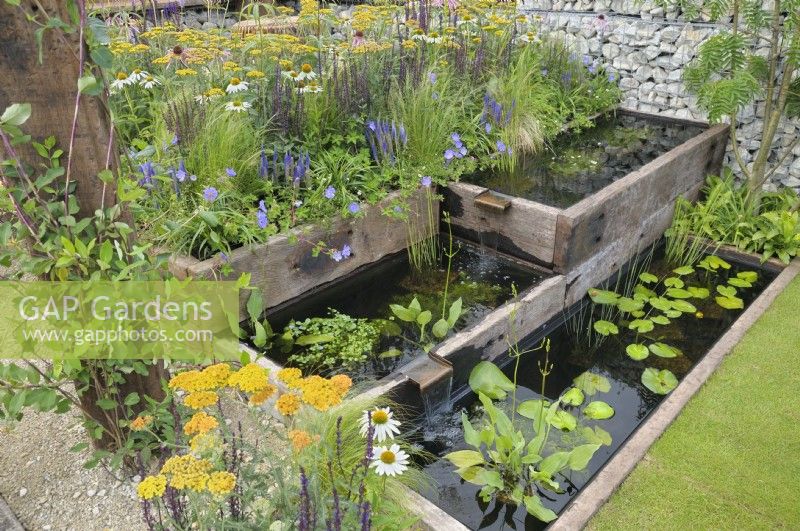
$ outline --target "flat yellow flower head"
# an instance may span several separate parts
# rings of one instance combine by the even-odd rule
[[[143,479],[137,486],[137,493],[140,498],[144,500],[149,500],[155,497],[161,497],[165,492],[167,481],[166,476],[160,474],[156,476],[149,476]]]

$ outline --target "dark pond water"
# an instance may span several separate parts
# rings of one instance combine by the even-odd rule
[[[416,328],[394,318],[389,308],[389,304],[409,305],[413,298],[417,298],[423,310],[430,310],[434,317],[428,328],[441,316],[447,262],[443,255],[438,267],[421,274],[413,272],[407,258],[407,253],[403,252],[323,290],[306,299],[286,307],[267,316],[276,333],[305,320],[331,316],[331,310],[356,318],[370,319],[374,323],[383,323],[387,320],[401,326],[401,334],[384,335],[372,346],[368,360],[365,364],[347,369],[322,367],[316,372],[327,375],[342,371],[357,379],[381,378],[421,353],[420,348],[412,342],[419,339]],[[453,260],[447,299],[447,307],[461,296],[463,303],[463,314],[449,335],[465,328],[478,321],[493,309],[501,305],[512,297],[511,285],[515,285],[520,292],[538,283],[546,277],[544,273],[502,256],[490,250],[456,239],[453,244],[458,251]],[[284,352],[277,348],[272,348],[266,354],[279,363],[293,365],[290,356],[298,351]],[[397,349],[392,357],[380,357],[393,349]]]
[[[538,154],[524,154],[519,156],[515,167],[511,172],[503,171],[479,173],[465,178],[467,182],[488,187],[499,192],[528,199],[559,208],[567,208],[648,163],[703,131],[700,127],[664,120],[648,119],[626,114],[607,115],[598,119],[595,126],[577,133],[566,133],[557,137],[553,143]]]
[[[574,411],[580,426],[601,427],[612,436],[612,444],[597,451],[586,469],[580,472],[568,472],[555,478],[566,491],[560,494],[538,489],[545,506],[559,513],[665,397],[649,391],[640,381],[643,368],[648,367],[671,370],[680,380],[698,362],[743,310],[723,310],[714,302],[713,296],[702,302],[692,298],[692,302],[703,314],[702,319],[690,314],[674,320],[670,325],[656,328],[657,335],[649,339],[666,342],[680,349],[684,355],[669,359],[651,355],[644,361],[635,361],[625,354],[625,345],[633,340],[633,333],[609,337],[599,347],[589,348],[575,331],[580,323],[577,319],[560,325],[550,334],[551,348],[549,359],[555,366],[546,381],[545,398],[555,399],[570,386],[575,378],[587,370],[603,376],[612,383],[609,392],[586,397],[586,401],[603,400],[615,409],[614,417],[603,421],[588,420]],[[448,461],[441,459],[425,465],[425,471],[436,481],[436,487],[423,494],[451,515],[472,529],[515,529],[538,530],[546,526],[530,515],[522,508],[493,501],[484,504],[478,496],[479,487],[462,481]],[[474,394],[468,391],[455,396],[455,405],[450,411],[421,422],[425,426],[419,431],[420,442],[427,450],[440,457],[452,451],[471,448],[464,444],[460,416],[462,411],[466,411],[476,427],[482,416],[481,407]],[[519,368],[517,402],[541,398],[541,375],[537,366],[544,356],[537,352],[522,360]],[[747,306],[775,276],[759,270],[759,280],[751,289],[739,290]],[[548,443],[565,448],[559,442],[573,440],[576,432],[564,433],[553,429]],[[522,430],[530,429],[533,437],[532,421],[521,419]],[[654,262],[649,270],[655,272],[663,269],[663,263]],[[507,365],[503,371],[512,378],[513,365]],[[734,265],[729,275],[748,268],[739,268]],[[582,306],[587,313],[593,306],[586,304]],[[505,406],[510,415],[511,407],[507,399]],[[584,318],[584,326],[592,321]]]

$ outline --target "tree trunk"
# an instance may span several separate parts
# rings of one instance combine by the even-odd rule
[[[96,210],[114,204],[116,193],[113,185],[104,185],[96,176],[106,168],[116,171],[118,167],[118,155],[111,135],[112,127],[103,98],[82,96],[76,115],[77,82],[80,76],[80,50],[86,45],[79,40],[78,31],[66,35],[59,28],[45,31],[41,49],[41,64],[35,36],[37,26],[26,19],[22,9],[0,0],[0,112],[12,103],[31,103],[32,113],[24,128],[35,140],[54,135],[64,153],[60,161],[66,167],[74,120],[77,125],[72,143],[71,180],[76,185],[74,194],[79,204],[81,217],[92,216]],[[151,365],[149,375],[127,374],[117,396],[119,402],[132,391],[161,400],[165,397],[161,384],[164,373],[163,364]],[[90,386],[80,397],[81,403],[96,421],[109,433],[121,433],[113,418],[125,418],[123,406],[107,413],[96,406],[96,402],[108,384],[100,381],[98,386]],[[21,5],[25,12],[33,13],[42,24],[51,16],[72,25],[66,2],[55,0],[24,0]],[[19,156],[28,164],[38,165],[38,157],[31,147],[20,148]],[[94,444],[104,449],[115,450],[114,438],[108,434]],[[85,362],[86,367],[94,362]]]

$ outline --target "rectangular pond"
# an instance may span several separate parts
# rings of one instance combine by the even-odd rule
[[[728,136],[728,125],[712,125],[618,109],[615,114],[599,118],[596,126],[577,133],[565,133],[540,154],[520,157],[514,172],[477,175],[447,187],[442,208],[449,212],[456,234],[566,275],[568,288],[567,301],[573,303],[582,297],[588,288],[607,278],[631,257],[660,238],[671,222],[675,201],[679,197],[696,198],[708,175],[720,173]]]
[[[585,396],[580,404],[562,408],[577,422],[562,429],[551,428],[544,447],[547,453],[589,442],[601,444],[585,468],[578,472],[566,470],[554,476],[563,491],[558,493],[538,487],[536,491],[546,508],[558,513],[574,498],[667,395],[654,392],[644,381],[645,368],[670,371],[678,380],[682,379],[736,320],[744,309],[724,309],[720,304],[735,306],[730,297],[740,297],[744,307],[748,306],[776,276],[775,272],[730,262],[731,269],[720,268],[714,273],[694,273],[681,276],[671,272],[660,258],[645,267],[640,263],[633,266],[632,282],[622,281],[607,289],[634,295],[634,285],[650,286],[658,293],[671,289],[677,300],[690,301],[691,307],[675,303],[685,311],[667,323],[655,325],[651,331],[638,333],[622,325],[627,322],[612,318],[607,304],[596,304],[583,300],[550,324],[545,332],[530,337],[525,344],[529,346],[538,345],[544,335],[550,338],[551,349],[547,359],[553,364],[542,395],[540,370],[545,361],[544,350],[522,356],[519,367],[516,404],[544,399],[550,404],[571,388],[580,388]],[[545,524],[528,514],[524,506],[503,503],[495,498],[485,503],[479,495],[481,487],[464,481],[455,471],[456,467],[442,456],[457,450],[474,449],[464,442],[461,414],[465,411],[477,431],[485,416],[483,406],[469,387],[458,389],[452,396],[452,407],[432,416],[419,419],[418,442],[439,459],[425,464],[424,469],[436,482],[435,486],[422,494],[457,520],[472,529],[543,529]],[[584,414],[587,403],[600,400],[613,408],[613,417],[594,421]],[[643,359],[633,359],[626,348],[631,343],[664,345]],[[593,332],[593,322],[602,319],[619,323],[619,333],[605,336]],[[534,423],[516,412],[516,422],[528,441],[535,436]],[[513,377],[514,364],[508,358],[495,361],[509,378]],[[495,405],[512,416],[510,393],[505,400],[495,401]],[[645,270],[660,279],[659,283],[646,284],[638,275]],[[605,291],[592,293],[601,300],[607,295]],[[686,285],[674,280],[662,284],[666,278],[677,278]],[[684,298],[688,290],[699,297]],[[759,275],[752,281],[753,270]],[[656,306],[663,304],[654,298]],[[735,295],[729,290],[735,286]]]
[[[444,287],[447,276],[447,258],[441,253],[437,266],[420,272],[412,268],[406,252],[401,252],[269,311],[266,316],[274,331],[292,340],[284,341],[279,336],[265,352],[269,358],[281,365],[301,367],[313,373],[328,375],[344,372],[356,380],[374,379],[386,376],[436,346],[456,337],[461,331],[475,328],[485,317],[512,297],[512,283],[520,293],[529,291],[548,275],[521,262],[462,240],[454,239],[455,255],[452,262],[445,303]],[[392,304],[408,309],[416,298],[421,312],[430,311],[431,315],[422,338],[419,323],[400,320],[391,309]],[[450,308],[459,298],[462,302],[460,315],[443,338],[432,334],[432,325],[444,315],[450,318]]]
[[[549,206],[565,209],[650,162],[701,133],[705,129],[696,124],[666,120],[634,114],[616,113],[599,117],[595,122],[595,126],[576,132],[567,132],[560,135],[539,154],[521,154],[513,171],[481,172],[462,179],[466,182],[485,187],[491,190],[523,198]]]

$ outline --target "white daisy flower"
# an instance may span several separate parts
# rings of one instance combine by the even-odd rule
[[[539,37],[533,32],[528,32],[517,37],[517,42],[531,43],[535,43],[540,41]]]
[[[376,408],[371,411],[364,411],[364,414],[360,421],[361,426],[360,433],[366,437],[371,417],[374,434],[373,439],[380,443],[387,439],[393,439],[395,435],[401,433],[398,427],[401,423],[393,418],[393,414],[389,407],[384,408]]]
[[[147,89],[151,89],[156,86],[162,84],[158,80],[151,75],[147,75],[141,82],[140,80],[140,85]]]
[[[315,82],[312,82],[307,85],[301,83],[297,90],[300,93],[318,93],[323,91],[322,87]]]
[[[289,71],[285,71],[281,74],[286,78],[296,82],[300,80],[299,73],[293,70]]]
[[[237,100],[226,103],[225,110],[233,112],[245,112],[251,108],[251,104],[247,102],[244,102],[240,100]]]
[[[390,448],[382,447],[373,448],[372,461],[369,466],[375,468],[377,474],[389,476],[401,475],[408,467],[409,457],[407,453],[400,449],[399,445],[393,444]]]
[[[237,77],[233,77],[227,87],[226,92],[230,94],[246,91],[248,88],[248,82],[244,81]]]
[[[301,71],[297,74],[297,79],[302,80],[311,80],[316,78],[317,74],[313,71],[312,66],[308,63],[302,64]]]
[[[136,83],[141,81],[145,79],[149,76],[149,73],[141,69],[135,68],[137,69],[132,70],[128,77],[128,78],[132,83]]]
[[[115,90],[120,90],[129,85],[133,83],[129,76],[124,72],[118,72],[116,75],[114,80],[110,83],[110,87]]]
[[[423,36],[423,40],[428,43],[435,43],[437,44],[443,42],[443,38],[436,32],[432,32],[427,35]]]

